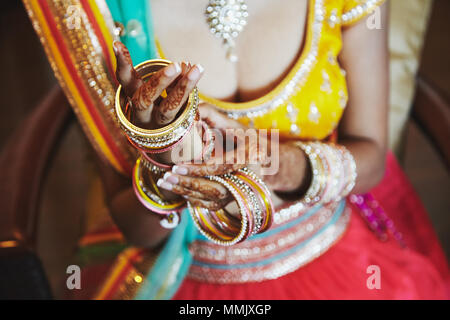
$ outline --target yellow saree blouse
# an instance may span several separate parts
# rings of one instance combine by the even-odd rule
[[[34,27],[47,53],[50,63],[88,138],[100,157],[121,173],[130,175],[136,154],[127,144],[111,111],[113,105],[114,89],[117,84],[114,80],[115,59],[111,49],[113,40],[118,37],[113,18],[105,0],[23,0]],[[216,106],[220,110],[248,125],[263,129],[275,128],[280,130],[281,135],[295,138],[320,140],[330,135],[338,124],[347,103],[347,91],[344,71],[340,67],[336,59],[342,47],[341,29],[363,18],[375,10],[384,0],[309,0],[308,15],[303,51],[291,71],[271,92],[257,99],[243,103],[234,103],[224,102],[201,94],[202,100]],[[67,13],[77,7],[80,27],[73,28],[71,18]]]
[[[275,88],[265,95],[257,99],[241,103],[225,102],[200,93],[201,100],[210,104],[246,125],[261,129],[279,129],[282,136],[310,140],[322,140],[331,134],[337,126],[347,104],[347,92],[345,72],[337,62],[337,57],[342,47],[341,26],[347,26],[373,12],[384,0],[311,0],[308,7],[308,18],[306,26],[304,48],[294,66],[287,75]],[[159,54],[164,57],[161,49],[158,45]]]

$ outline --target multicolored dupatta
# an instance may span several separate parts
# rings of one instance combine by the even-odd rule
[[[136,158],[135,150],[129,145],[117,124],[113,110],[115,91],[117,84],[114,74],[116,65],[115,57],[112,48],[113,40],[118,39],[116,23],[121,23],[127,31],[120,39],[130,50],[134,64],[157,57],[152,35],[153,31],[150,6],[148,0],[23,0],[28,14],[45,50],[52,68],[90,142],[102,160],[124,175],[131,176],[131,170]],[[89,241],[89,245],[85,247],[84,253],[104,253],[105,241],[94,241],[95,238],[108,240],[107,252],[113,253],[121,250],[95,299],[171,299],[186,274],[191,262],[191,256],[188,251],[188,246],[197,231],[188,215],[183,215],[180,225],[174,230],[162,248],[158,250],[139,249],[131,247],[122,250],[124,243],[118,234],[98,234]]]
[[[35,29],[44,47],[54,72],[89,140],[100,157],[122,174],[130,175],[136,152],[130,147],[115,121],[113,112],[116,82],[114,77],[115,59],[112,49],[113,36],[110,31],[110,23],[106,17],[105,10],[106,6],[98,5],[103,1],[85,0],[66,0],[62,1],[32,0],[24,0],[25,6]]]

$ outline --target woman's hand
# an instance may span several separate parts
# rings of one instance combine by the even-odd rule
[[[125,93],[132,103],[136,116],[137,125],[148,128],[157,128],[162,127],[172,122],[180,110],[187,101],[190,94],[200,79],[204,70],[200,65],[193,65],[184,63],[172,63],[153,74],[148,81],[144,82],[137,73],[133,66],[129,51],[123,43],[117,41],[113,44],[117,62],[116,78],[122,86]],[[194,150],[202,150],[196,145],[201,144],[201,137],[196,125],[189,133],[189,137],[185,138],[183,142],[174,149],[157,155],[157,160],[163,163],[173,163],[174,154],[179,155],[183,150],[183,156],[181,160],[188,161],[198,156]],[[164,99],[161,96],[165,89],[167,95]]]
[[[270,145],[271,141],[259,136],[257,130],[248,128],[236,121],[219,112],[209,105],[203,104],[200,108],[201,117],[213,130],[215,139],[214,152],[211,158],[202,163],[179,163],[173,167],[172,171],[167,173],[157,182],[159,187],[185,197],[192,205],[206,208],[212,210],[217,210],[223,208],[233,200],[229,191],[219,183],[209,180],[206,176],[221,175],[236,171],[244,167],[248,167],[255,172],[258,173],[262,167],[270,165],[272,159],[269,156]]]
[[[186,102],[190,93],[198,83],[204,71],[200,65],[191,66],[190,64],[175,62],[161,69],[151,76],[149,80],[145,82],[140,78],[133,66],[129,52],[123,43],[117,41],[113,44],[117,62],[116,78],[123,87],[125,93],[131,100],[139,121],[143,124],[149,124],[155,127],[161,127],[166,125],[173,121],[179,111]],[[165,89],[168,97],[160,98]]]
[[[160,187],[183,196],[193,204],[213,210],[223,208],[233,199],[228,190],[218,183],[208,180],[204,176],[219,175],[235,171],[246,166],[260,176],[271,190],[283,193],[301,193],[308,187],[310,179],[310,168],[305,154],[299,148],[287,143],[281,143],[276,139],[262,139],[259,135],[257,139],[246,139],[254,129],[249,129],[238,122],[229,118],[209,105],[200,105],[201,118],[211,126],[219,136],[226,137],[225,131],[235,138],[234,148],[224,152],[214,154],[213,158],[201,164],[189,163],[180,163],[173,167],[172,172],[168,172],[158,183]],[[276,167],[271,175],[262,175],[270,165]],[[222,147],[224,143],[215,141],[215,149]]]
[[[262,168],[270,166],[273,159],[277,156],[280,167],[275,175],[262,177],[270,189],[284,191],[297,188],[301,184],[305,175],[306,160],[302,152],[295,148],[285,145],[277,145],[274,149],[273,141],[262,138],[258,135],[256,130],[247,128],[238,122],[229,118],[206,103],[200,106],[200,117],[212,128],[216,138],[213,157],[202,164],[184,162],[174,166],[171,172],[167,172],[157,183],[159,187],[165,190],[185,197],[192,205],[214,210],[222,209],[233,200],[229,191],[219,183],[209,180],[206,176],[221,175],[236,171],[247,166],[258,175]],[[141,79],[133,67],[129,53],[126,47],[120,42],[114,42],[114,49],[117,59],[117,66],[116,77],[123,87],[125,94],[131,98],[133,106],[140,121],[151,126],[163,126],[173,121],[177,113],[186,102],[189,94],[197,84],[203,72],[203,67],[196,65],[173,63],[157,72],[146,82]],[[200,150],[195,145],[203,139],[185,139],[179,148],[184,149]],[[159,155],[159,160],[165,160],[171,163],[172,154]],[[252,130],[257,139],[248,139],[248,130]],[[167,93],[167,97],[163,99],[159,98],[165,89]],[[277,149],[277,154],[268,154]],[[233,142],[227,144],[225,139]],[[182,159],[187,162],[192,159]],[[194,132],[194,137],[199,133]]]

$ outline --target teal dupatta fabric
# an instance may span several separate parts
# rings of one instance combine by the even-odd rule
[[[157,58],[158,54],[156,48],[153,35],[154,34],[150,0],[105,0],[109,8],[114,21],[121,23],[125,28],[125,34],[121,37],[121,41],[126,45],[129,50],[134,64],[136,65],[144,61]]]
[[[171,299],[174,295],[185,277],[192,262],[192,256],[189,252],[188,247],[197,235],[197,231],[189,213],[185,210],[182,214],[180,224],[172,232],[165,244],[162,250],[141,286],[135,298],[140,300],[161,299]],[[122,23],[125,28],[125,33],[121,40],[128,48],[134,64],[136,65],[144,61],[158,57],[153,35],[153,27],[150,2],[149,0],[106,0],[113,18],[116,21]]]
[[[192,262],[192,256],[188,249],[190,243],[196,238],[197,230],[189,214],[186,209],[182,214],[182,218],[181,222],[173,231],[165,244],[153,266],[140,288],[135,299],[140,300],[158,299],[163,300],[171,299],[175,294],[186,275]]]

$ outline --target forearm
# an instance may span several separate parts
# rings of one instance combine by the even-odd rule
[[[158,245],[166,238],[170,231],[161,227],[158,217],[142,205],[137,198],[131,185],[131,180],[121,175],[97,158],[97,167],[102,180],[105,192],[105,201],[109,209],[111,215],[113,219],[126,238],[131,244],[142,247],[153,247]]]
[[[295,192],[300,193],[305,190],[310,179],[310,168],[307,157],[302,150],[295,146],[288,143],[279,144],[279,168],[275,174],[264,176],[264,181],[273,191],[282,192]]]
[[[136,197],[132,188],[130,187],[119,192],[109,199],[109,205],[111,214],[114,220],[129,242],[134,245],[141,247],[154,247],[158,245],[167,238],[170,232],[170,230],[161,227],[158,216],[151,212],[140,203]]]
[[[356,194],[368,192],[372,188],[380,182],[384,175],[385,169],[386,147],[370,139],[350,137],[343,137],[343,139],[338,142],[345,146],[351,153],[355,160],[357,171],[357,177],[355,186],[351,192]]]

